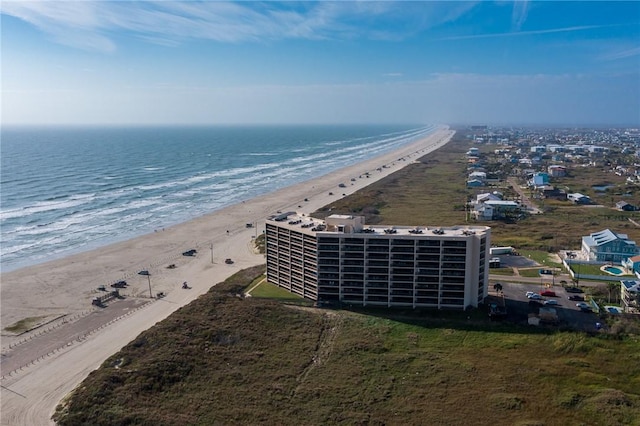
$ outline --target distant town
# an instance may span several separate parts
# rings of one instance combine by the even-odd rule
[[[533,217],[551,217],[560,209],[566,209],[567,220],[582,208],[622,212],[616,216],[622,226],[640,226],[629,213],[640,210],[640,131],[635,129],[531,129],[472,126],[458,132],[471,146],[465,154],[468,202],[465,208],[467,225],[451,227],[410,227],[394,226],[384,229],[364,224],[364,217],[334,214],[321,221],[291,212],[275,215],[267,221],[266,238],[267,280],[295,294],[321,303],[346,303],[350,305],[450,309],[464,309],[486,304],[492,317],[506,317],[509,303],[529,324],[551,323],[586,330],[593,329],[593,321],[579,312],[602,312],[614,315],[637,313],[640,306],[640,248],[633,239],[618,229],[603,228],[573,236],[574,244],[562,247],[557,240],[558,231],[548,232],[544,238],[555,240],[540,255],[540,261],[521,255],[517,246],[501,246],[499,237],[494,241],[489,229],[478,225],[496,226],[500,222],[516,224]],[[582,278],[582,285],[610,283],[608,303],[604,304],[590,288],[585,296],[578,286]],[[506,282],[489,285],[489,277],[494,284],[501,275],[519,274],[518,270],[535,281],[512,286]],[[484,244],[485,234],[492,247]],[[537,228],[529,220],[526,227]],[[590,227],[599,224],[591,218]]]

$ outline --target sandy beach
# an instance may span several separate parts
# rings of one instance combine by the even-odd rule
[[[2,324],[2,425],[30,425],[49,424],[52,411],[60,400],[103,361],[142,332],[240,269],[264,263],[264,256],[255,252],[251,241],[263,231],[265,218],[279,211],[296,211],[310,213],[346,195],[350,194],[396,171],[448,142],[454,133],[444,126],[428,137],[390,153],[284,189],[248,200],[190,221],[123,242],[53,261],[1,274],[0,320]],[[125,301],[137,301],[121,320],[110,321],[108,325],[42,357],[17,371],[13,368],[21,364],[15,352],[25,340],[50,326],[71,327],[78,318],[87,318],[116,307],[122,300],[104,308],[96,308],[91,305],[92,298],[105,294],[97,287],[109,285],[119,280],[126,280],[129,285],[120,292],[126,296]],[[43,327],[17,336],[5,332],[4,328],[21,320],[38,316]],[[45,341],[48,333],[43,333],[28,342]],[[182,252],[196,248],[197,256],[183,256]],[[191,289],[184,290],[180,287],[185,280]],[[137,274],[142,270],[149,271],[150,277]],[[167,295],[161,299],[154,298],[160,291]],[[234,264],[225,264],[226,257],[233,259]],[[176,268],[166,268],[173,263]],[[344,182],[345,188],[337,187]]]

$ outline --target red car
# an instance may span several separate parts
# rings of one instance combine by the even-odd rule
[[[554,291],[550,290],[543,290],[545,291],[541,291],[540,294],[541,296],[550,297],[556,297],[556,293]]]

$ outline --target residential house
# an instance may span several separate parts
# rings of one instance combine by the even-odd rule
[[[593,261],[608,262],[614,262],[619,263],[628,258],[640,254],[640,251],[636,245],[635,241],[629,240],[627,234],[619,234],[607,229],[582,237],[582,252],[586,258]]]
[[[633,256],[628,258],[621,261],[621,265],[627,269],[627,270],[631,271],[636,275],[640,273],[640,256]]]
[[[606,153],[609,149],[605,147],[600,146],[590,145],[587,149],[590,154],[595,155],[602,155]]]
[[[515,201],[493,200],[487,200],[474,206],[472,213],[476,220],[502,220],[512,215],[517,215],[520,211],[520,205]]]
[[[549,184],[549,176],[547,173],[541,172],[538,172],[534,173],[530,181],[529,180],[530,186],[536,187],[540,187]]]
[[[492,193],[484,193],[478,194],[476,195],[476,199],[474,204],[481,204],[487,201],[491,201],[502,200],[502,194],[496,191]]]
[[[469,180],[473,179],[477,179],[483,181],[485,181],[487,177],[487,176],[486,172],[480,171],[474,171],[468,175]]]
[[[468,179],[466,183],[467,187],[472,188],[477,187],[481,187],[485,186],[485,185],[484,181],[477,179]]]
[[[587,196],[580,193],[570,193],[568,194],[567,195],[567,200],[574,202],[576,204],[591,204],[591,198]]]
[[[634,280],[621,280],[621,301],[624,312],[631,313],[636,313],[640,312],[640,281]]]
[[[548,167],[548,174],[552,177],[556,178],[560,178],[566,176],[566,168],[565,166],[557,165],[552,165]]]
[[[630,204],[625,201],[618,201],[615,206],[617,210],[624,211],[636,211],[637,209],[635,205]]]
[[[471,147],[466,153],[467,156],[470,157],[478,157],[480,154],[480,152],[478,148],[476,147]]]
[[[552,185],[546,185],[536,189],[538,189],[541,193],[544,198],[551,198],[559,200],[567,200],[567,195],[565,191],[557,188]]]

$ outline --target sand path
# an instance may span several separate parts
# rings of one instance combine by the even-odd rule
[[[50,417],[58,402],[106,359],[141,333],[240,269],[264,263],[264,257],[253,250],[252,239],[264,230],[264,219],[278,211],[296,211],[310,213],[346,195],[350,194],[396,171],[422,156],[446,144],[455,133],[445,126],[428,137],[390,153],[331,173],[320,178],[305,182],[234,205],[202,217],[147,235],[62,259],[1,274],[1,318],[3,328],[21,319],[38,316],[46,317],[91,315],[91,299],[98,294],[97,285],[106,285],[125,278],[131,285],[123,292],[131,299],[138,298],[153,301],[120,320],[95,330],[87,330],[87,334],[72,344],[64,347],[17,371],[7,371],[2,360],[1,403],[1,425],[39,425],[52,424]],[[26,335],[10,336],[2,335],[2,359],[10,358]],[[151,271],[152,296],[162,291],[168,295],[160,300],[149,298],[149,284],[147,277],[136,274],[141,270]],[[195,257],[182,256],[182,252],[194,248],[199,251]],[[46,333],[33,339],[47,344]],[[192,288],[187,291],[180,288],[185,280]],[[232,258],[236,262],[230,265],[224,263],[224,258]],[[172,263],[177,265],[174,270],[165,267]],[[21,363],[14,358],[10,364],[14,366]],[[339,183],[345,183],[347,188],[338,188]],[[246,228],[247,223],[255,224],[254,228]]]

